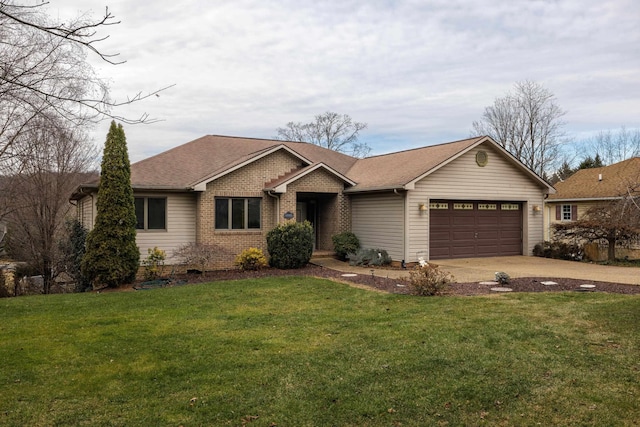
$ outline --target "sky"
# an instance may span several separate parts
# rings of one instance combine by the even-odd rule
[[[359,139],[370,146],[374,155],[468,138],[471,134],[472,124],[495,99],[506,95],[518,81],[533,80],[553,93],[557,104],[567,112],[563,118],[568,144],[587,140],[602,130],[640,129],[640,1],[634,0],[423,0],[403,1],[381,0],[228,0],[156,0],[149,2],[130,0],[49,0],[48,10],[53,19],[68,20],[84,13],[99,19],[107,6],[120,24],[106,27],[97,35],[110,37],[96,46],[104,53],[117,53],[124,64],[110,65],[89,54],[89,60],[101,78],[109,82],[112,98],[118,101],[175,85],[146,100],[117,110],[117,114],[134,119],[145,113],[159,121],[153,124],[124,125],[132,163],[208,134],[263,138],[273,138],[288,122],[311,122],[315,115],[328,111],[350,115],[353,120],[369,124]],[[110,124],[107,120],[98,124],[92,135],[101,148]]]

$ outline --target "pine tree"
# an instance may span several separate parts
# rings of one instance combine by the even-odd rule
[[[113,287],[133,281],[138,270],[140,255],[136,243],[136,218],[133,192],[130,180],[130,167],[125,134],[122,126],[112,121],[105,145],[101,167],[100,181],[97,198],[97,213],[94,227],[87,237],[86,253],[82,261],[82,271],[93,283],[106,285]]]

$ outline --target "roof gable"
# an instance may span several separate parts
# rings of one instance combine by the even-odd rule
[[[223,170],[215,172],[211,175],[188,185],[195,191],[206,191],[207,184],[219,178],[271,154],[281,150],[286,151],[306,164],[312,163],[311,161],[303,157],[286,146],[282,144],[274,146],[260,152],[245,156],[240,158]]]
[[[454,142],[430,146],[359,160],[349,172],[349,176],[359,183],[348,192],[360,192],[399,189],[409,190],[414,189],[416,183],[460,157],[474,148],[482,144],[490,144],[527,176],[550,193],[554,192],[554,188],[528,168],[489,137],[483,136]],[[379,173],[382,169],[386,173]]]
[[[343,176],[356,160],[355,158],[311,144],[285,141],[208,135],[179,146],[131,165],[132,186],[137,189],[146,189],[203,190],[207,183],[279,150],[285,150],[301,160],[303,164],[309,165],[322,162]]]
[[[578,171],[565,180],[555,184],[557,193],[549,197],[549,200],[602,200],[618,198],[627,193],[629,188],[636,187],[640,184],[640,157],[635,157],[624,161],[607,166],[595,168],[583,169]]]
[[[265,190],[270,190],[276,193],[282,193],[286,192],[287,185],[319,169],[327,171],[330,174],[335,176],[344,182],[352,186],[357,183],[323,163],[318,163],[313,165],[312,165],[295,170],[280,178],[272,181],[265,186]]]

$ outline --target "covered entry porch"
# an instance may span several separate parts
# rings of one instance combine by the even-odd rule
[[[326,252],[333,251],[333,247],[332,236],[340,232],[339,225],[339,199],[337,193],[319,193],[303,192],[296,195],[296,208],[295,217],[297,222],[309,221],[313,227],[314,233],[314,252]]]

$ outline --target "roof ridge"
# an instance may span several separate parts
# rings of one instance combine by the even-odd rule
[[[443,143],[439,143],[418,147],[382,154],[367,157],[362,159],[357,160],[363,160],[382,157],[384,156],[388,156],[420,150],[428,149],[434,147],[441,147],[447,145],[459,143],[467,141],[475,140],[479,140],[488,137],[486,135],[482,136],[475,137],[462,139]]]

